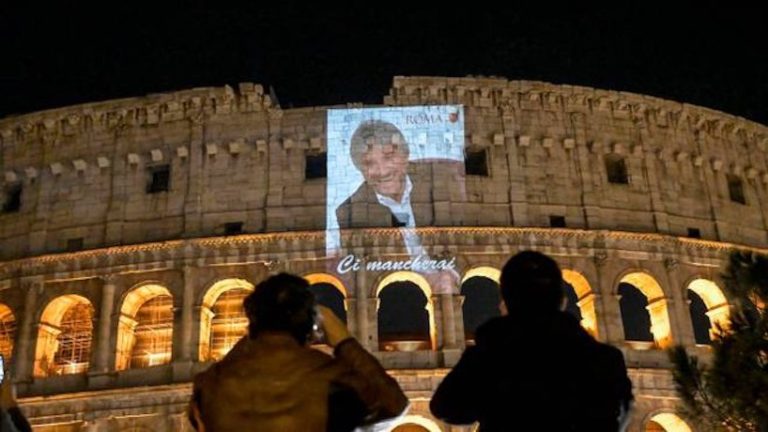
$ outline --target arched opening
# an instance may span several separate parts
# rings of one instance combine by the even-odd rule
[[[393,432],[441,432],[440,427],[433,421],[427,418],[417,415],[407,415],[397,420],[395,426],[390,430]]]
[[[422,276],[412,272],[398,272],[387,276],[380,283],[377,289],[378,305],[378,324],[379,348],[383,351],[413,351],[435,349],[435,330],[433,308],[431,300],[431,290],[428,283]]]
[[[587,280],[582,274],[574,270],[564,269],[562,271],[563,279],[566,285],[565,290],[568,302],[566,306],[567,310],[579,319],[582,327],[595,337],[598,337],[597,324],[597,317],[595,307],[595,294]]]
[[[641,291],[631,284],[625,283],[620,283],[618,290],[620,307],[624,332],[625,340],[632,342],[646,342],[653,343],[654,339],[651,329],[651,323],[650,316],[647,311],[648,301]]]
[[[500,292],[498,282],[484,276],[473,276],[462,281],[461,290],[461,294],[464,298],[462,305],[462,310],[465,335],[465,340],[470,343],[474,341],[475,331],[482,324],[490,319],[500,315],[499,305],[501,301]]]
[[[624,276],[620,281],[618,289],[619,300],[626,341],[635,349],[647,349],[655,347],[666,348],[672,344],[671,329],[667,301],[660,286],[652,276],[641,272],[635,272]]]
[[[712,341],[710,334],[711,326],[710,318],[706,314],[707,310],[706,305],[701,297],[693,291],[689,290],[688,293],[689,313],[690,315],[694,333],[694,337],[696,344],[703,345],[710,345]]]
[[[310,288],[315,296],[317,303],[330,309],[340,318],[345,322],[347,321],[347,314],[345,300],[347,294],[346,289],[340,280],[331,275],[320,273],[304,276],[310,283]]]
[[[692,429],[678,415],[671,413],[661,413],[653,416],[647,423],[645,427],[645,432],[692,432]]]
[[[94,308],[86,298],[76,295],[64,295],[55,299],[48,304],[42,314],[38,333],[35,359],[34,376],[41,377],[56,375],[81,373],[88,370],[92,345]]]
[[[254,290],[254,286],[245,280],[232,278],[217,282],[207,291],[201,306],[200,335],[200,350],[199,355],[201,361],[216,361],[224,357],[240,338],[246,335],[248,321],[243,308],[243,299]]]
[[[689,309],[694,329],[694,333],[697,344],[709,344],[720,331],[727,331],[730,325],[730,307],[725,296],[720,288],[713,281],[705,279],[695,279],[688,286]]]
[[[167,288],[154,284],[147,284],[131,290],[125,298],[122,305],[118,330],[116,364],[116,370],[145,367],[166,364],[171,362],[173,322],[173,299]]]
[[[5,359],[7,365],[10,361],[12,356],[17,325],[15,317],[11,310],[7,305],[0,303],[0,353]]]
[[[606,172],[609,183],[620,184],[629,184],[629,177],[625,157],[615,153],[605,154],[604,159]]]

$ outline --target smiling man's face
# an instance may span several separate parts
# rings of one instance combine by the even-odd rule
[[[402,200],[406,182],[405,181],[408,164],[408,157],[401,147],[395,144],[383,144],[379,145],[371,145],[363,156],[361,165],[362,173],[366,181],[377,193],[391,198],[399,202]]]

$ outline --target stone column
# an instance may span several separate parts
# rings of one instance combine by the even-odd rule
[[[184,286],[181,310],[181,316],[180,337],[174,337],[174,342],[178,341],[177,359],[181,361],[194,361],[193,353],[198,352],[199,338],[195,337],[193,329],[194,326],[195,274],[196,269],[186,264],[183,268],[183,282]]]
[[[598,331],[601,335],[601,340],[614,345],[621,346],[624,344],[624,333],[619,301],[621,296],[614,293],[613,281],[605,279],[607,271],[607,255],[605,251],[601,250],[596,250],[593,259],[597,283],[597,289],[599,294],[596,299],[596,304],[598,308],[597,312],[602,312],[597,317],[599,327]]]
[[[202,223],[202,206],[201,201],[203,182],[203,178],[202,174],[205,155],[204,154],[204,137],[203,116],[190,117],[190,123],[189,160],[187,168],[189,172],[187,179],[187,191],[184,206],[184,233],[185,237],[195,237],[201,235]]]
[[[442,321],[443,349],[454,349],[458,348],[456,330],[454,308],[454,295],[450,294],[440,294],[440,306],[442,314]]]
[[[368,303],[368,297],[367,276],[364,270],[360,270],[355,273],[355,284],[356,310],[350,309],[350,314],[356,314],[357,327],[356,332],[356,336],[361,344],[370,351],[378,350],[378,347],[371,347],[371,338],[369,332]],[[365,264],[363,261],[362,265],[364,269]]]
[[[99,313],[98,324],[94,349],[93,363],[90,367],[90,371],[94,373],[108,373],[112,368],[109,361],[110,357],[110,331],[114,305],[115,292],[116,288],[114,276],[106,276],[102,278],[102,292]]]
[[[667,310],[667,321],[669,322],[671,333],[671,338],[670,343],[681,343],[690,347],[695,346],[695,340],[692,323],[690,319],[685,319],[689,314],[687,298],[687,291],[680,286],[680,282],[678,277],[679,269],[679,263],[677,259],[669,257],[664,260],[664,264],[668,283],[667,289],[663,290],[667,300],[666,304]],[[682,293],[683,298],[676,298]]]
[[[37,299],[43,288],[43,278],[38,276],[33,277],[25,277],[21,279],[21,284],[22,290],[26,291],[26,297],[24,306],[24,310],[14,352],[15,357],[14,362],[14,378],[18,381],[30,381],[32,377],[33,366],[37,339],[36,328],[37,318],[36,314],[37,308]]]
[[[357,323],[357,319],[358,303],[356,298],[344,298],[344,305],[346,313],[346,323],[350,334],[355,335],[359,334]]]
[[[365,325],[360,327],[366,327],[366,338],[367,344],[364,346],[370,351],[379,351],[378,326],[378,318],[379,300],[376,296],[375,298],[368,298],[362,303],[366,306],[367,312],[367,321]]]

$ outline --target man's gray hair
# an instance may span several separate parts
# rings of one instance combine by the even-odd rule
[[[356,168],[362,172],[362,159],[369,149],[375,145],[381,146],[386,145],[391,145],[405,155],[407,160],[409,153],[409,148],[404,136],[400,130],[393,124],[382,120],[368,120],[361,123],[352,135],[350,146],[350,152],[351,158]]]

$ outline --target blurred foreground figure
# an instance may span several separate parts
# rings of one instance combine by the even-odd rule
[[[600,343],[584,330],[573,316],[564,312],[565,299],[561,272],[555,261],[541,253],[526,251],[513,256],[506,264],[501,273],[502,316],[488,321],[476,331],[476,346],[467,348],[459,362],[439,386],[429,406],[435,416],[449,423],[464,424],[480,422],[480,432],[530,430],[553,431],[615,431],[625,429],[633,396],[622,353],[612,346]]]
[[[32,429],[28,421],[18,407],[15,394],[15,387],[10,376],[7,371],[3,375],[2,384],[0,384],[0,432],[31,432]]]
[[[370,425],[399,416],[406,409],[408,401],[395,380],[388,375],[375,358],[366,351],[349,333],[345,325],[328,309],[317,305],[305,279],[287,274],[279,274],[261,282],[243,303],[249,320],[249,334],[238,342],[223,359],[195,377],[189,418],[198,431],[212,432],[247,431],[311,432],[316,431],[350,431],[360,426]],[[321,328],[328,344],[334,348],[334,358],[309,347],[313,334]]]

